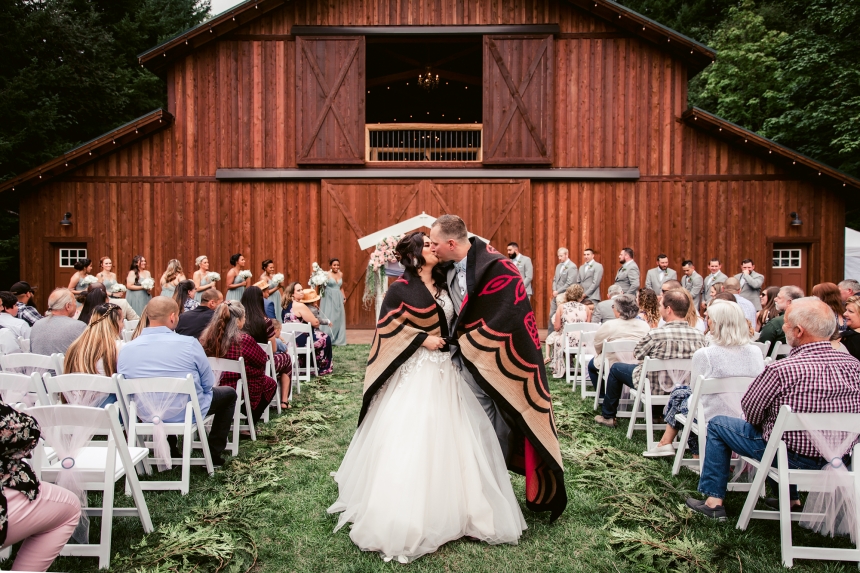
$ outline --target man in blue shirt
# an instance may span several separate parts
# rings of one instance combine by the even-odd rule
[[[119,355],[117,369],[126,379],[165,377],[185,378],[189,373],[193,377],[200,409],[204,417],[213,413],[214,418],[208,441],[214,465],[221,466],[224,462],[222,456],[232,422],[237,394],[231,386],[215,387],[215,379],[206,355],[197,339],[174,333],[180,312],[177,303],[170,297],[155,297],[147,305],[146,310],[150,326],[142,330],[140,336],[123,347]],[[176,436],[168,436],[173,457],[181,457],[176,447]],[[184,421],[184,409],[181,413],[163,421],[171,423]]]

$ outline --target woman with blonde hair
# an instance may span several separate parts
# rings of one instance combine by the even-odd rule
[[[176,287],[178,283],[186,279],[180,261],[176,259],[172,259],[168,262],[167,269],[160,279],[161,291],[161,295],[170,298],[174,297]]]
[[[844,317],[847,329],[840,334],[840,341],[845,347],[849,354],[860,360],[860,296],[853,296],[846,299]]]
[[[65,355],[64,366],[64,373],[77,373],[92,374],[110,377],[117,372],[118,352],[122,345],[120,338],[124,323],[122,308],[112,303],[98,305],[93,311],[89,323],[85,330],[70,346]],[[72,392],[64,392],[63,396],[68,403],[93,407],[98,406],[103,407],[116,401],[116,395],[92,391],[76,391]]]
[[[200,255],[195,260],[195,265],[196,269],[192,278],[196,286],[196,293],[194,298],[199,304],[201,301],[201,296],[203,292],[212,288],[215,288],[217,281],[211,281],[209,277],[210,273],[210,264],[206,255]]]
[[[712,301],[708,309],[708,346],[698,350],[693,354],[690,384],[694,384],[700,375],[709,378],[756,377],[764,370],[764,362],[760,349],[753,344],[747,319],[738,304],[719,299]],[[647,457],[667,457],[676,455],[672,443],[682,426],[676,419],[677,414],[688,414],[688,402],[692,392],[691,386],[684,385],[673,389],[663,414],[667,425],[660,442],[642,454]],[[697,421],[700,426],[716,415],[741,416],[740,395],[731,393],[702,396],[701,401],[705,419]],[[692,435],[687,444],[694,456],[698,456],[698,438]]]
[[[552,369],[554,378],[562,378],[565,374],[565,356],[563,350],[565,342],[563,332],[565,324],[589,322],[591,318],[591,311],[581,302],[584,297],[584,289],[577,283],[567,288],[565,292],[565,302],[558,307],[553,319],[554,330],[562,334],[554,339],[552,357]],[[567,345],[579,344],[579,333],[567,333]]]

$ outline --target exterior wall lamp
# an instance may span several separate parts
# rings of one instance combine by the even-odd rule
[[[64,215],[63,219],[60,221],[60,225],[65,226],[70,226],[72,225],[71,216],[72,218],[72,213],[67,211]]]
[[[802,221],[799,217],[797,212],[791,212],[790,215],[792,218],[791,222],[791,226],[798,226],[802,225]]]

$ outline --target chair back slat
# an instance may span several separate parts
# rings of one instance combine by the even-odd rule
[[[54,376],[47,373],[43,376],[45,386],[49,394],[58,394],[70,391],[89,391],[113,394],[117,393],[117,388],[116,383],[113,378],[100,375],[77,373],[66,374]]]
[[[216,358],[210,357],[208,359],[210,367],[213,371],[236,373],[241,375],[245,375],[244,362],[243,356],[238,359],[240,360],[233,360],[221,358]]]
[[[57,371],[62,365],[62,361],[58,361],[57,357],[62,355],[45,356],[45,355],[30,353],[18,353],[0,356],[0,367],[4,371],[12,371],[19,368],[38,368],[55,371],[59,374]]]
[[[657,359],[646,357],[643,364],[642,371],[644,373],[669,370],[682,370],[691,371],[692,367],[692,359]]]
[[[310,324],[304,323],[299,323],[287,322],[282,324],[282,333],[284,332],[303,333],[312,334],[312,328]]]
[[[632,352],[634,351],[639,340],[635,339],[623,339],[621,340],[609,341],[604,343],[603,348],[603,353]]]
[[[818,431],[841,431],[855,433],[860,433],[860,413],[803,413],[804,423],[801,423],[799,414],[791,411],[790,405],[783,405],[780,409],[778,418],[774,426],[774,433],[779,428],[782,432],[811,430]]]
[[[568,323],[564,324],[563,333],[577,332],[587,332],[596,331],[600,325],[592,323],[580,322],[582,323]]]
[[[59,426],[63,428],[87,428],[93,430],[95,435],[108,435],[112,429],[109,415],[106,409],[100,408],[64,404],[60,405],[38,406],[29,409],[25,412],[34,417],[39,422],[40,426],[44,426],[53,421],[53,426]]]
[[[702,385],[699,395],[708,395],[724,393],[744,393],[755,378],[751,377],[708,378],[704,378],[703,376],[699,376],[696,381],[697,385]]]
[[[762,352],[763,358],[767,358],[771,345],[771,341],[761,342],[755,342],[755,341],[751,343],[759,348]]]
[[[190,374],[185,378],[172,378],[166,377],[127,379],[120,374],[117,379],[117,384],[121,393],[125,396],[133,394],[149,392],[166,392],[187,395],[193,397],[196,402],[197,395],[192,376]]]

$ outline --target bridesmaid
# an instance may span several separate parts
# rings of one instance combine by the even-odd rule
[[[207,255],[200,255],[195,260],[195,265],[197,268],[193,275],[193,280],[196,286],[196,292],[194,300],[201,303],[201,293],[215,287],[215,283],[210,281],[207,276],[210,271],[210,266]]]
[[[344,306],[346,297],[342,289],[343,281],[343,274],[340,269],[340,262],[338,258],[333,258],[329,261],[330,269],[320,305],[320,309],[323,316],[331,320],[331,336],[332,344],[338,346],[346,346],[345,323],[345,313]]]
[[[238,276],[245,268],[246,260],[240,252],[230,257],[230,263],[232,267],[228,272],[226,277],[227,287],[226,300],[236,300],[241,301],[241,299],[246,287],[250,286],[250,277],[243,279]]]
[[[142,255],[135,255],[131,264],[129,273],[127,277],[126,286],[128,290],[126,297],[127,302],[138,315],[142,315],[144,309],[151,298],[151,293],[141,285],[141,280],[151,278],[151,274],[146,268],[147,265],[146,260]]]
[[[173,298],[177,284],[186,279],[180,262],[176,259],[171,259],[168,264],[166,270],[163,274],[160,280],[161,291],[160,296],[163,296]]]
[[[268,282],[268,287],[265,293],[269,300],[273,302],[275,311],[276,313],[280,311],[282,298],[281,293],[281,288],[283,288],[283,283],[276,285],[274,285],[272,281],[275,274],[275,267],[271,259],[266,259],[262,264],[263,273],[260,276],[260,281],[264,280]]]
[[[78,260],[74,264],[75,273],[71,278],[68,288],[76,296],[87,291],[87,285],[82,283],[85,277],[88,276],[92,269],[92,261],[87,258]]]
[[[110,293],[113,285],[117,284],[117,279],[116,275],[112,270],[112,260],[108,257],[102,257],[100,260],[100,271],[96,276],[99,282],[103,284],[107,292]]]

